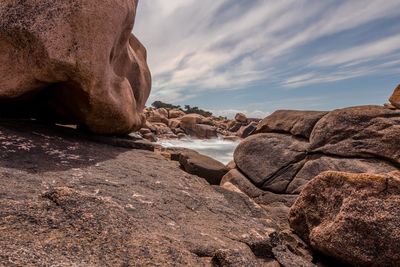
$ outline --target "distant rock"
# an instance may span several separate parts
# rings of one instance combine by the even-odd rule
[[[254,122],[251,122],[251,123],[245,126],[243,126],[237,131],[236,135],[240,137],[241,138],[245,138],[249,136],[256,130],[258,123]]]
[[[117,0],[105,0],[94,3],[88,0],[75,1],[38,1],[34,0],[18,1],[0,1],[0,100],[1,114],[14,117],[39,118],[61,123],[78,124],[94,133],[103,134],[126,134],[141,128],[144,121],[142,111],[150,92],[151,82],[150,73],[146,63],[146,50],[132,33],[136,12],[137,1]]]
[[[322,253],[354,266],[397,266],[400,261],[400,177],[398,172],[385,175],[367,174],[358,174],[335,172],[325,172],[313,179],[305,188],[291,210],[289,220],[293,229],[316,250]]]
[[[235,116],[235,120],[238,122],[239,122],[243,123],[247,121],[247,118],[245,114],[241,113],[237,113]]]
[[[210,120],[200,115],[196,114],[189,114],[184,116],[183,116],[180,121],[180,126],[189,136],[193,136],[198,138],[207,139],[213,138],[217,137],[217,131],[216,127],[209,125],[210,124]]]
[[[169,118],[172,119],[173,119],[185,116],[187,114],[181,110],[177,109],[171,109],[170,111],[169,109],[168,115],[169,113]]]
[[[392,105],[397,108],[400,109],[400,85],[398,85],[395,89],[392,95],[389,100]]]
[[[327,112],[315,111],[309,111],[287,110],[278,110],[273,113],[269,116],[264,119],[259,123],[255,133],[266,133],[270,132],[285,133],[289,133],[295,136],[303,137],[308,139],[315,125]]]

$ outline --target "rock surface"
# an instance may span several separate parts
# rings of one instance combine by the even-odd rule
[[[207,180],[207,182],[213,185],[219,185],[223,176],[229,171],[226,166],[220,162],[207,156],[198,153],[194,151],[186,151],[181,153],[179,157],[179,161],[183,169],[187,172],[198,176],[203,178]]]
[[[297,163],[302,161],[306,156],[308,143],[290,136],[271,133],[258,134],[253,135],[241,142],[234,152],[234,158],[237,166],[253,183],[261,188],[275,192],[284,192],[291,180],[287,178],[292,176],[297,172],[300,167]]]
[[[398,169],[400,162],[400,110],[392,110],[379,106],[361,106],[335,110],[330,113],[305,111],[278,111],[263,120],[259,125],[255,134],[243,140],[234,153],[234,159],[238,169],[259,188],[277,193],[292,194],[299,194],[306,184],[313,178],[321,172],[330,170],[360,173],[366,172],[373,173],[387,173]],[[266,131],[272,133],[256,133]]]
[[[137,1],[127,0],[104,0],[93,5],[93,1],[86,0],[58,1],[28,1],[5,0],[0,2],[0,97],[2,113],[8,113],[12,116],[38,117],[60,122],[67,122],[83,125],[93,132],[104,134],[124,134],[139,129],[144,121],[142,110],[150,92],[151,82],[150,74],[146,62],[146,51],[139,41],[131,33],[135,17]]]
[[[327,112],[315,111],[309,111],[287,110],[278,110],[273,113],[269,116],[264,119],[259,123],[255,133],[265,133],[272,132],[285,133],[289,133],[295,136],[303,137],[308,139],[315,125]]]
[[[390,110],[380,106],[361,106],[335,110],[324,117],[316,124],[314,129],[310,138],[310,150],[327,154],[336,155],[346,157],[372,157],[381,158],[396,163],[400,163],[400,144],[399,140],[400,126],[400,110]]]
[[[392,105],[396,108],[400,109],[400,85],[398,85],[395,89],[392,95],[389,100]]]
[[[290,212],[290,224],[295,231],[315,249],[322,253],[331,256],[355,266],[397,266],[400,260],[400,173],[396,172],[384,175],[343,173],[339,172],[324,172],[310,182],[302,192]]]
[[[2,233],[0,240],[0,265],[47,266],[55,263],[59,266],[133,266],[137,265],[188,266],[211,266],[217,262],[227,262],[232,266],[272,266],[274,255],[272,250],[275,246],[270,235],[280,229],[269,214],[245,195],[209,185],[204,179],[183,172],[175,164],[152,152],[119,147],[111,140],[111,145],[97,143],[83,139],[73,130],[66,131],[28,121],[19,123],[0,121],[0,145],[2,149],[0,156],[0,226]]]

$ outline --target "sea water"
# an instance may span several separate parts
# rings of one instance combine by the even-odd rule
[[[192,149],[202,154],[206,155],[219,161],[226,164],[233,159],[233,153],[236,147],[239,143],[239,141],[234,141],[219,139],[209,139],[205,140],[197,139],[187,139],[175,140],[171,139],[167,140],[159,139],[158,143],[165,147],[180,147]]]

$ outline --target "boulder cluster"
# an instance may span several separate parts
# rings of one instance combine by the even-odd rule
[[[234,154],[233,168],[222,178],[221,185],[225,188],[244,193],[270,212],[278,211],[288,219],[291,227],[312,249],[316,253],[337,261],[356,266],[396,266],[400,261],[400,127],[400,108],[396,104],[399,99],[398,87],[390,99],[391,103],[384,106],[361,106],[338,109],[330,112],[281,110],[275,112],[260,122],[254,133],[240,143]]]
[[[156,108],[145,108],[144,113],[146,118],[146,122],[143,128],[138,131],[146,139],[155,142],[157,138],[170,139],[184,139],[189,137],[203,139],[208,139],[220,137],[229,140],[236,140],[249,136],[256,128],[260,119],[251,118],[247,118],[245,114],[240,113],[236,114],[235,118],[231,120],[225,118],[212,116],[207,117],[193,113],[187,114],[180,109]]]

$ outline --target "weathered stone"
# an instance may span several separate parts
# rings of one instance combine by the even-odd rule
[[[227,169],[231,170],[236,168],[236,164],[235,164],[234,160],[230,160],[232,161],[228,162],[228,164],[226,164]]]
[[[156,135],[151,132],[143,134],[142,133],[143,138],[151,142],[157,142],[158,139],[157,139]]]
[[[271,233],[270,236],[273,249],[272,249],[274,256],[283,267],[314,267],[318,266],[312,263],[313,257],[307,245],[298,237],[289,230],[283,230],[285,231]]]
[[[256,198],[264,193],[264,191],[258,188],[251,183],[239,170],[235,169],[230,169],[229,172],[224,175],[220,183],[221,186],[227,189],[232,191],[244,193],[245,194],[252,198]]]
[[[247,118],[245,114],[241,113],[237,113],[235,116],[235,120],[238,122],[244,123],[247,122]]]
[[[389,100],[391,104],[395,107],[400,109],[400,85],[398,85],[395,89],[392,95]]]
[[[245,138],[251,135],[256,129],[258,124],[255,122],[253,122],[246,126],[243,126],[238,130],[236,134],[241,138]]]
[[[371,157],[382,158],[396,163],[400,163],[400,144],[399,140],[400,126],[400,110],[393,111],[380,106],[359,106],[332,111],[321,119],[315,126],[310,138],[310,149],[314,152],[320,152],[331,155],[336,155],[346,157]]]
[[[169,122],[168,126],[172,129],[175,129],[179,127],[180,125],[180,120],[176,119],[170,119]]]
[[[234,121],[233,125],[228,129],[230,133],[231,132],[237,132],[239,130],[241,130],[239,129],[247,124],[240,122],[236,122]]]
[[[326,172],[321,174],[307,184],[291,210],[289,219],[291,227],[307,242],[317,251],[355,266],[396,266],[400,261],[400,176],[398,172],[385,175],[369,174],[357,174],[338,172]]]
[[[187,114],[181,110],[177,109],[170,109],[168,115],[169,113],[169,118],[172,119],[173,119],[185,116]]]
[[[222,179],[220,185],[224,188],[231,191],[240,193],[245,194],[254,200],[254,202],[258,204],[269,214],[271,219],[276,223],[280,229],[288,229],[288,223],[287,219],[290,208],[298,196],[295,195],[277,194],[267,191],[262,190],[258,188],[253,184],[241,173],[236,169],[231,169]]]
[[[184,170],[189,173],[196,175],[205,179],[212,185],[219,185],[223,176],[228,172],[228,170],[225,165],[218,161],[209,157],[196,152],[185,152],[180,154],[179,162]]]
[[[290,136],[272,133],[264,133],[251,136],[245,139],[239,144],[234,153],[234,159],[237,166],[254,184],[261,188],[268,189],[274,192],[284,192],[296,172],[303,164],[302,160],[305,159],[308,143]]]
[[[381,160],[373,159],[351,158],[342,158],[317,155],[308,157],[306,162],[299,172],[295,176],[293,180],[290,183],[286,191],[287,193],[292,194],[299,194],[307,183],[309,181],[322,172],[327,171],[337,171],[359,173],[385,173],[393,171],[397,169],[397,168],[386,162]]]
[[[169,121],[167,117],[168,116],[166,116],[160,112],[162,110],[158,109],[151,109],[146,111],[145,112],[146,119],[148,122],[155,123],[163,123],[167,125],[168,125]]]
[[[1,113],[14,116],[42,118],[57,122],[82,125],[92,132],[103,134],[125,134],[140,129],[144,121],[142,111],[150,92],[151,82],[150,73],[147,66],[145,49],[132,33],[136,11],[137,1],[117,0],[105,0],[94,4],[88,0],[52,1],[46,0],[42,1],[30,0],[23,1],[3,0],[0,4],[0,98]]]
[[[285,133],[289,133],[293,135],[303,137],[308,139],[315,125],[327,112],[317,111],[310,111],[288,110],[278,110],[273,113],[269,116],[265,118],[259,123],[255,133],[265,133],[272,132]]]

